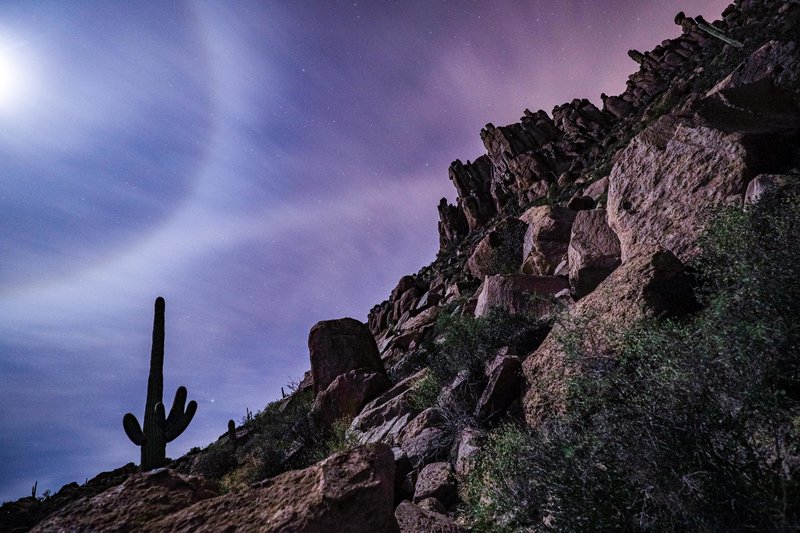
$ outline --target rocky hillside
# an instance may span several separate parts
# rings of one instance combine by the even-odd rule
[[[216,442],[172,462],[169,468],[138,474],[132,464],[44,499],[26,498],[0,507],[0,529],[11,531],[145,530],[150,531],[401,531],[649,529],[654,530],[794,530],[800,527],[800,285],[797,267],[800,253],[800,1],[737,0],[713,23],[678,13],[676,36],[645,52],[629,51],[638,66],[621,95],[602,95],[602,108],[578,99],[547,112],[525,110],[520,122],[503,126],[488,124],[480,133],[487,153],[474,161],[453,161],[448,174],[457,192],[457,203],[439,202],[441,250],[433,264],[400,279],[388,299],[370,310],[366,324],[350,318],[319,322],[309,334],[310,371],[285,397],[233,427]]]

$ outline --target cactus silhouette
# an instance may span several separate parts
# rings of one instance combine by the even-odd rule
[[[181,386],[177,389],[171,410],[166,417],[163,401],[163,376],[165,316],[165,300],[159,296],[155,302],[155,312],[150,366],[143,427],[132,413],[127,413],[123,418],[123,427],[130,440],[141,448],[141,470],[146,471],[161,467],[166,463],[166,443],[171,442],[184,431],[191,421],[197,409],[197,404],[194,400],[186,404],[187,389]]]

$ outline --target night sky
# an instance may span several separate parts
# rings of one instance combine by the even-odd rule
[[[165,403],[182,384],[200,407],[190,427],[166,450],[172,458],[215,440],[235,420],[279,397],[280,389],[308,369],[307,332],[319,320],[350,316],[365,321],[369,308],[386,298],[399,278],[433,261],[438,247],[436,203],[455,196],[446,171],[452,159],[474,159],[484,152],[478,132],[488,121],[498,125],[517,121],[525,108],[546,110],[580,96],[599,104],[599,93],[618,94],[637,65],[626,56],[627,49],[647,50],[681,31],[671,20],[679,10],[715,21],[728,2],[720,0],[341,1],[173,2],[3,1],[0,7],[0,502],[25,496],[38,480],[39,494],[139,459],[139,451],[122,432],[121,416],[129,410],[141,419],[145,398],[155,296],[166,297]]]

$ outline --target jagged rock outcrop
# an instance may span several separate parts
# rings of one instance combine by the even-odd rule
[[[415,490],[413,502],[419,503],[423,500],[430,498],[434,498],[446,507],[453,505],[457,501],[457,496],[454,473],[452,465],[446,461],[441,461],[427,464],[423,467],[418,475]]]
[[[654,245],[659,245],[671,251],[684,261],[696,255],[696,242],[711,207],[726,204],[741,205],[747,184],[752,177],[760,173],[780,172],[799,152],[800,112],[792,96],[776,88],[768,81],[720,91],[698,102],[692,115],[666,115],[633,139],[620,156],[609,178],[608,205],[608,223],[620,240],[623,261]]]
[[[527,226],[523,221],[509,216],[496,225],[476,246],[466,265],[467,271],[476,278],[483,279],[486,275],[495,274],[502,270],[517,269],[522,262],[522,247]]]
[[[484,423],[491,424],[500,420],[512,404],[520,402],[523,382],[521,371],[521,361],[515,356],[499,355],[486,366],[488,381],[475,407],[475,417]]]
[[[352,370],[336,377],[327,388],[319,393],[315,398],[312,413],[318,421],[327,426],[340,419],[350,421],[361,409],[367,403],[391,387],[385,372]]]

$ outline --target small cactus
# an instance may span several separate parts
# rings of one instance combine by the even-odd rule
[[[123,418],[123,427],[129,439],[136,445],[141,446],[141,471],[147,471],[164,466],[166,462],[166,445],[182,433],[191,421],[197,409],[197,404],[194,400],[186,404],[187,390],[183,385],[177,389],[171,410],[167,416],[162,402],[163,388],[164,330],[165,300],[160,297],[155,300],[155,311],[152,349],[143,428],[133,414],[127,413]]]
[[[228,437],[231,444],[235,445],[237,444],[236,427],[234,420],[230,419],[228,423]]]

